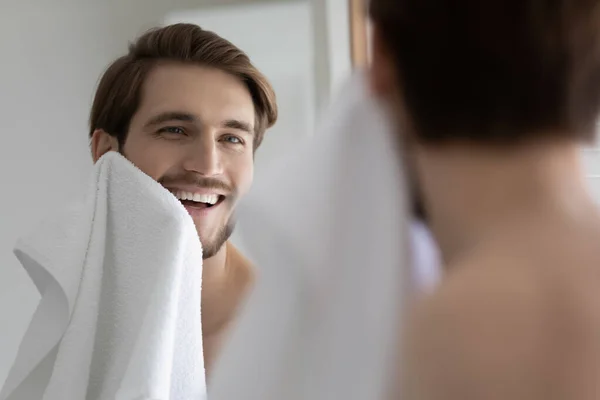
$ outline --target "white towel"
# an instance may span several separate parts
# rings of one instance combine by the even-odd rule
[[[96,163],[90,184],[82,199],[73,199],[64,209],[54,213],[33,232],[19,241],[15,253],[41,293],[42,299],[19,349],[16,361],[0,394],[0,400],[105,400],[155,400],[204,399],[206,391],[201,337],[200,298],[202,267],[202,249],[192,220],[175,197],[117,153],[109,152]]]
[[[328,118],[311,141],[295,156],[272,168],[272,175],[258,182],[239,214],[238,232],[259,270],[258,283],[213,373],[209,393],[210,400],[375,400],[382,399],[396,376],[395,362],[400,320],[411,277],[408,265],[410,256],[409,223],[399,145],[377,103],[366,94],[364,78],[359,73],[341,92],[340,97],[328,114]]]

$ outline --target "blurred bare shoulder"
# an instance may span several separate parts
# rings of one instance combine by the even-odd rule
[[[484,252],[459,265],[455,265],[437,292],[417,306],[410,321],[405,350],[405,387],[407,399],[432,400],[509,399],[513,400],[592,399],[600,392],[596,377],[600,371],[600,346],[596,334],[600,332],[598,307],[588,307],[570,292],[577,286],[561,280],[561,275],[551,268],[538,268],[537,260],[518,254]]]

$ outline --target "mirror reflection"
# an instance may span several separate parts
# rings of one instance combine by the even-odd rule
[[[312,136],[315,124],[330,98],[352,70],[351,4],[346,1],[185,1],[82,2],[57,0],[13,2],[1,12],[3,62],[0,79],[3,118],[7,123],[7,143],[0,158],[8,192],[24,194],[4,197],[0,240],[0,263],[2,267],[0,320],[7,321],[0,342],[0,382],[10,382],[9,370],[35,312],[45,300],[42,288],[51,283],[32,280],[36,272],[22,266],[24,260],[14,257],[13,249],[18,239],[35,240],[42,232],[38,222],[59,212],[72,213],[71,203],[93,208],[77,216],[60,217],[64,227],[73,219],[82,238],[92,231],[88,242],[69,243],[63,255],[51,254],[68,263],[72,271],[49,271],[83,283],[88,259],[72,255],[93,247],[99,218],[97,204],[91,201],[90,183],[106,154],[117,153],[170,192],[191,216],[202,245],[202,350],[208,377],[223,341],[258,273],[244,249],[244,240],[236,233],[236,209],[256,182],[269,173],[272,163],[282,158]],[[141,195],[131,199],[132,220],[150,218],[144,204],[149,200]],[[99,277],[93,285],[102,292],[115,283]],[[99,296],[100,308],[116,311],[118,306]],[[68,302],[73,301],[59,276],[54,276]],[[122,221],[113,221],[101,229],[121,229]],[[120,265],[119,246],[116,242],[114,265]],[[59,242],[49,239],[43,242],[49,247]],[[126,243],[135,252],[139,244]],[[119,275],[110,279],[131,279]],[[109,178],[106,190],[114,185]],[[53,234],[61,235],[59,226]]]

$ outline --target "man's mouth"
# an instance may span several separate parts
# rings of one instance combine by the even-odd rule
[[[187,208],[188,207],[201,210],[205,209],[209,209],[214,207],[218,205],[225,200],[225,196],[217,194],[202,194],[183,191],[177,191],[173,193],[178,200]]]

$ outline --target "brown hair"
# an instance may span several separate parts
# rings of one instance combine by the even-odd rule
[[[117,138],[121,147],[125,142],[130,122],[140,104],[143,84],[151,69],[160,61],[170,61],[197,64],[216,68],[236,76],[246,84],[253,100],[256,115],[254,147],[258,147],[262,141],[265,131],[275,123],[277,118],[277,108],[275,94],[267,79],[253,66],[247,55],[231,43],[212,32],[204,30],[197,25],[189,24],[175,24],[164,27],[152,29],[145,33],[129,46],[128,54],[117,59],[106,70],[99,83],[90,114],[90,138],[98,128]]]
[[[370,0],[370,14],[394,60],[410,122],[418,139],[429,144],[460,141],[479,143],[511,144],[528,140],[559,139],[591,140],[594,134],[597,115],[600,109],[600,0]]]

